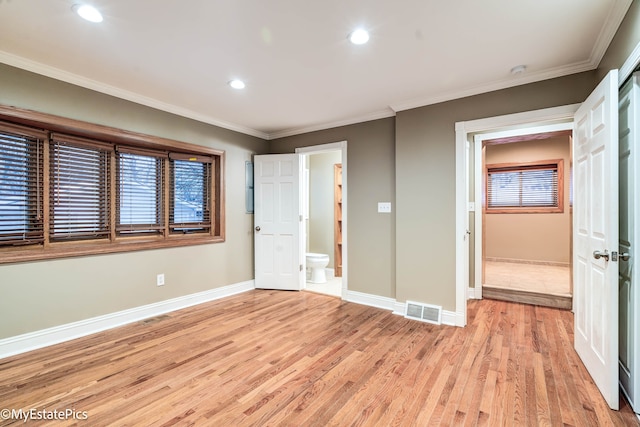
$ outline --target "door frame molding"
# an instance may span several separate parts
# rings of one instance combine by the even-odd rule
[[[640,41],[635,47],[619,70],[619,76],[618,87],[621,88],[626,80],[631,76],[636,68],[640,65]]]
[[[295,153],[301,155],[306,155],[317,154],[334,151],[341,151],[342,175],[342,207],[343,209],[342,224],[342,288],[341,297],[344,299],[347,293],[348,287],[348,196],[348,184],[347,161],[347,140],[342,141],[303,147],[299,147],[295,149]],[[304,268],[306,268],[306,261],[303,257]],[[301,237],[306,237],[306,230]],[[301,181],[304,178],[300,177]]]
[[[470,288],[469,296],[475,299],[482,299],[483,273],[482,267],[484,260],[484,230],[483,226],[484,222],[483,207],[482,203],[483,199],[484,169],[482,150],[485,145],[484,141],[499,138],[516,136],[533,135],[540,133],[560,131],[573,129],[573,118],[569,120],[551,123],[538,123],[534,124],[529,127],[522,127],[507,130],[501,129],[497,129],[491,132],[476,133],[473,138],[474,140],[474,182],[473,197],[475,209],[474,222],[474,287]]]
[[[531,129],[532,127],[561,122],[573,122],[573,116],[581,103],[562,106],[473,120],[455,123],[456,140],[455,145],[456,181],[455,199],[456,203],[456,224],[455,228],[456,238],[456,326],[465,326],[467,322],[467,303],[469,284],[468,263],[468,246],[466,236],[469,220],[468,189],[469,159],[467,153],[467,143],[472,141],[475,134],[494,132],[507,128]],[[481,202],[475,201],[475,213],[481,208]]]

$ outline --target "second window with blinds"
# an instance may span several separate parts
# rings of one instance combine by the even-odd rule
[[[563,159],[527,163],[507,164],[486,164],[485,182],[486,194],[485,213],[562,213],[564,209],[564,182]]]

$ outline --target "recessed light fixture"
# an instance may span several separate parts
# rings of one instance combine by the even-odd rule
[[[519,65],[514,67],[510,70],[510,71],[512,75],[516,75],[521,74],[525,72],[527,67],[526,65]]]
[[[349,39],[351,43],[358,45],[364,44],[368,42],[369,38],[369,33],[364,29],[360,28],[355,30],[349,34]]]
[[[246,85],[245,84],[242,80],[236,79],[234,79],[228,82],[228,83],[232,88],[240,90],[240,89],[244,89]]]
[[[72,6],[72,10],[84,19],[91,22],[98,23],[103,21],[103,17],[101,13],[94,7],[90,5],[84,4],[75,4]]]

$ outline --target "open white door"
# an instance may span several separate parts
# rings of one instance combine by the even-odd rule
[[[640,412],[640,376],[638,372],[640,365],[640,341],[636,337],[640,328],[640,297],[634,275],[635,253],[634,247],[640,242],[640,209],[636,206],[639,200],[636,194],[640,184],[640,162],[638,158],[640,145],[640,73],[635,73],[620,92],[619,111],[620,122],[619,137],[619,182],[620,188],[619,251],[620,255],[619,272],[619,312],[620,320],[619,343],[619,370],[620,384],[634,412]]]
[[[300,189],[301,164],[299,154],[283,154],[279,155],[254,155],[254,220],[255,252],[255,287],[263,289],[300,290],[303,276],[301,246],[301,210]]]
[[[574,258],[573,263],[575,318],[574,322],[575,348],[600,391],[611,408],[617,410],[619,406],[618,359],[618,70],[612,70],[598,86],[576,112],[574,122]]]

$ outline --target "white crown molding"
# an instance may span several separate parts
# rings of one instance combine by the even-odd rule
[[[594,69],[598,66],[621,24],[633,0],[618,0],[613,2],[613,5],[609,12],[609,13],[594,45],[590,56],[590,60],[594,65]]]
[[[633,0],[622,0],[614,2],[595,43],[588,60],[535,73],[527,73],[521,77],[504,79],[491,83],[471,87],[458,91],[447,92],[442,94],[428,97],[411,99],[406,101],[390,105],[391,109],[397,112],[480,94],[564,76],[596,69],[609,46]]]
[[[306,127],[286,129],[281,131],[277,131],[269,134],[267,139],[271,140],[291,136],[322,130],[371,121],[395,116],[395,111],[388,109],[378,111],[355,117],[343,120],[319,124]]]
[[[597,68],[590,61],[586,61],[567,66],[559,67],[535,73],[528,73],[520,78],[496,81],[491,83],[471,87],[458,91],[454,91],[423,98],[418,98],[391,105],[390,108],[397,112],[453,100],[476,95],[508,88],[527,84],[591,70]]]
[[[79,321],[0,340],[0,359],[78,338],[138,321],[188,307],[226,297],[255,289],[254,281],[250,280],[172,299]]]
[[[198,121],[233,131],[267,140],[269,136],[267,133],[243,126],[219,120],[181,107],[109,85],[75,74],[0,50],[0,62],[8,65],[58,80],[115,97]]]

